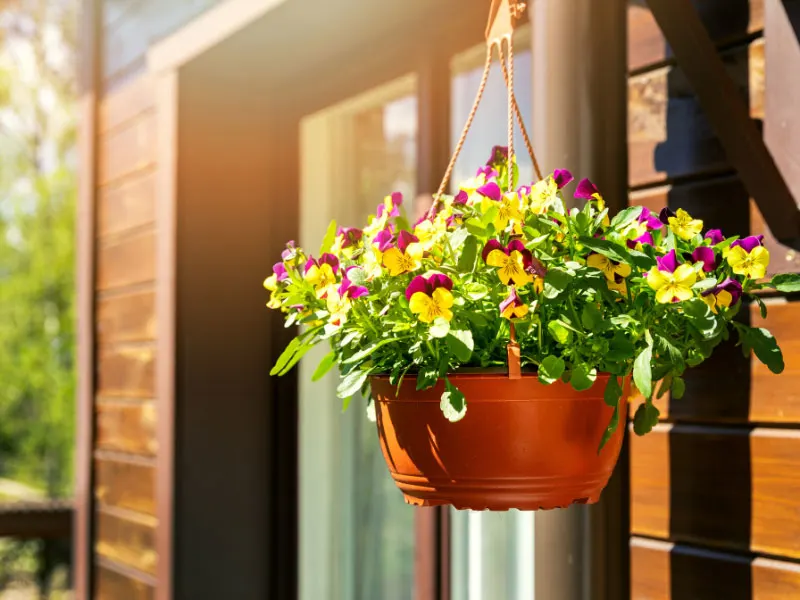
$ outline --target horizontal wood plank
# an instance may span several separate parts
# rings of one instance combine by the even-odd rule
[[[97,391],[99,395],[106,396],[144,398],[153,398],[155,394],[154,385],[154,370],[155,350],[152,344],[132,347],[101,348],[98,355]]]
[[[156,431],[156,410],[154,402],[120,402],[102,399],[96,403],[96,446],[101,449],[118,452],[151,456],[156,454],[157,450]]]
[[[147,74],[143,74],[125,85],[105,95],[99,104],[98,127],[99,133],[103,133],[113,129],[134,119],[143,113],[154,108],[155,104],[155,91],[153,78]]]
[[[800,431],[779,430],[760,428],[753,430],[661,424],[644,437],[633,436],[631,443],[631,532],[682,543],[694,543],[716,547],[759,552],[800,559],[800,514],[795,507],[800,493]]]
[[[96,512],[96,552],[101,556],[149,574],[155,574],[157,559],[155,544],[156,519],[152,517],[119,511],[112,513],[101,509]]]
[[[631,77],[629,81],[628,131],[629,149],[629,180],[632,187],[655,184],[671,179],[682,178],[703,173],[721,172],[730,169],[722,149],[687,81],[678,67],[666,67]],[[749,95],[753,118],[763,118],[763,67],[763,40],[757,40],[748,46],[724,53],[723,57],[729,73],[745,95]]]
[[[785,600],[800,597],[800,565],[777,560],[758,557],[753,559],[731,554],[633,537],[630,544],[631,576],[631,599],[638,600]]]
[[[114,182],[123,177],[155,165],[156,147],[156,115],[154,111],[149,111],[115,129],[100,136],[99,144],[98,169],[98,181],[100,185],[106,185]]]
[[[155,587],[145,582],[104,566],[95,566],[95,600],[155,600]]]
[[[704,24],[709,30],[709,34],[717,44],[724,45],[736,42],[764,28],[764,0],[694,0],[693,2]],[[655,21],[648,7],[632,3],[628,8],[628,68],[632,71],[645,69],[649,66],[662,63],[672,58],[672,52]]]
[[[155,294],[154,290],[150,290],[125,295],[102,298],[97,303],[97,341],[101,345],[124,342],[137,342],[154,340],[156,335]]]
[[[146,230],[133,237],[107,244],[100,244],[97,251],[97,276],[96,283],[98,291],[155,281],[155,251],[156,239],[154,230]]]
[[[156,170],[147,170],[140,173],[124,179],[118,184],[101,187],[98,193],[98,236],[120,233],[155,222],[155,192]]]
[[[134,511],[152,516],[156,514],[155,497],[155,466],[128,461],[105,459],[95,459],[96,474],[95,489],[95,495],[97,502],[103,505]]]

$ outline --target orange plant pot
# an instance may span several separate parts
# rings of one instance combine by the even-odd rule
[[[525,375],[520,379],[509,379],[506,375],[465,374],[449,376],[450,381],[464,393],[467,401],[467,413],[460,422],[448,422],[440,410],[440,397],[444,389],[443,380],[429,390],[417,391],[413,376],[404,380],[398,392],[385,376],[372,377],[371,383],[381,447],[392,477],[410,504],[422,506],[451,505],[458,509],[529,510],[561,508],[571,504],[597,502],[612,473],[620,452],[623,437],[624,420],[599,454],[598,446],[614,410],[602,400],[608,375],[600,375],[591,389],[580,393],[560,381],[548,386],[540,383],[535,375]],[[623,400],[630,394],[626,383]]]

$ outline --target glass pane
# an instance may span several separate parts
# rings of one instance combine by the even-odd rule
[[[380,450],[375,423],[368,421],[364,399],[356,397],[344,415],[335,393],[339,375],[332,374],[313,384],[309,377],[327,350],[318,347],[303,360],[300,377],[300,599],[305,600],[409,600],[413,599],[414,514],[391,479]],[[416,172],[417,107],[413,79],[407,78],[306,118],[302,124],[302,190],[301,242],[320,240],[332,217],[341,225],[362,225],[384,196],[393,191],[403,192],[408,212],[412,212]]]
[[[532,600],[534,593],[533,575],[534,567],[533,513],[514,511],[495,513],[451,510],[452,526],[451,566],[452,600]],[[493,145],[507,145],[507,92],[499,65],[495,60],[484,96],[456,166],[451,184],[455,186],[458,182],[473,176],[478,167],[486,163]],[[479,86],[485,57],[484,47],[480,46],[454,58],[452,65],[451,146],[455,147]],[[526,125],[529,129],[532,112],[531,54],[528,42],[530,33],[521,29],[515,37],[515,92]],[[532,163],[526,151],[519,127],[515,124],[515,143],[521,183],[533,181]]]

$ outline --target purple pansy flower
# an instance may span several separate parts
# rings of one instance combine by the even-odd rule
[[[334,275],[338,273],[339,265],[339,260],[335,255],[328,253],[323,253],[319,259],[315,259],[311,256],[306,263],[304,271],[306,274],[313,265],[318,267],[324,264],[330,265],[332,272],[333,270]]]
[[[467,204],[468,199],[468,195],[466,191],[460,190],[456,195],[453,200],[453,205],[463,205]]]
[[[645,225],[646,229],[653,230],[662,228],[663,224],[657,215],[653,214],[648,207],[642,207],[642,211],[638,219],[638,222]]]
[[[658,270],[665,272],[673,273],[678,267],[678,263],[676,253],[674,249],[662,257],[657,257],[657,266]]]
[[[281,256],[282,260],[286,261],[291,260],[295,256],[297,251],[295,243],[296,241],[292,240],[286,243],[286,250],[282,251]]]
[[[499,305],[501,316],[508,319],[524,317],[528,312],[528,308],[520,298],[516,290],[516,288],[512,287],[509,292],[509,294]]]
[[[399,208],[404,198],[400,192],[395,192],[388,196],[387,196],[382,204],[377,207],[377,218],[381,219],[385,211],[389,210],[388,217],[396,217],[400,215]]]
[[[397,246],[400,251],[404,253],[410,243],[419,242],[419,239],[408,231],[402,230],[398,235]]]
[[[677,216],[672,210],[666,207],[660,211],[659,216],[659,220],[665,225],[669,225],[669,218]]]
[[[277,277],[277,281],[282,281],[288,278],[289,276],[283,263],[284,262],[278,262],[273,265],[273,272]]]
[[[478,188],[477,192],[483,196],[495,201],[499,201],[502,196],[502,192],[499,186],[495,181],[491,181]]]
[[[431,297],[434,291],[439,288],[444,288],[451,292],[453,286],[453,282],[448,276],[438,273],[434,273],[427,277],[421,276],[414,277],[406,289],[405,294],[407,300],[410,300],[414,293],[421,292]]]
[[[532,189],[530,185],[523,185],[518,188],[517,193],[519,197],[529,196],[531,193]]]
[[[342,248],[348,248],[357,245],[361,240],[363,236],[363,232],[361,229],[349,227],[339,228],[338,236],[343,237]]]
[[[740,246],[749,254],[755,247],[762,246],[764,237],[762,234],[757,236],[749,236],[731,243],[730,248],[733,248],[737,246]]]
[[[715,254],[713,249],[707,246],[698,246],[693,252],[691,256],[693,262],[703,262],[703,271],[710,272],[716,268],[717,264]]]
[[[566,169],[556,169],[553,174],[554,181],[556,182],[558,189],[562,189],[566,185],[573,181],[574,178],[570,171]]]
[[[377,247],[380,252],[384,252],[392,247],[394,236],[390,228],[385,228],[377,233],[373,239],[372,244],[377,246]]]
[[[740,283],[736,280],[731,278],[727,278],[723,282],[712,288],[701,293],[701,295],[706,297],[712,294],[716,296],[722,291],[727,292],[731,297],[730,303],[726,306],[733,306],[740,300],[743,291]]]
[[[343,298],[348,297],[351,299],[355,299],[369,294],[369,291],[366,287],[353,284],[349,278],[350,274],[355,270],[360,270],[360,267],[352,266],[347,268],[345,275],[338,289],[339,296]]]
[[[446,224],[447,228],[454,228],[462,224],[464,215],[461,213],[455,213],[455,212],[449,216],[446,220]]]
[[[725,238],[720,229],[711,229],[706,233],[704,237],[710,241],[712,245],[716,245],[722,242]]]
[[[626,245],[631,249],[636,249],[639,244],[646,245],[655,246],[653,235],[648,230],[645,233],[638,237],[633,239],[627,240]]]
[[[498,174],[496,170],[490,165],[486,165],[478,169],[476,174],[477,176],[484,175],[486,180],[497,178]]]
[[[599,190],[588,178],[584,178],[579,182],[573,198],[589,200],[594,198],[596,193],[599,197]]]
[[[519,252],[523,258],[523,263],[525,270],[529,272],[533,267],[533,257],[531,251],[525,248],[523,243],[519,239],[514,239],[509,242],[507,246],[503,247],[501,243],[495,239],[490,239],[485,245],[481,255],[485,263],[490,253],[494,250],[499,250],[509,256],[513,250]],[[540,262],[537,268],[546,271]]]
[[[492,148],[490,157],[486,164],[487,165],[495,165],[500,164],[507,161],[509,154],[509,150],[507,146],[496,145]]]

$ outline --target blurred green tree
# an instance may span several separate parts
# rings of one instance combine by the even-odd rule
[[[0,0],[0,499],[24,496],[64,497],[71,494],[73,477],[75,369],[75,297],[76,99],[76,0]]]

